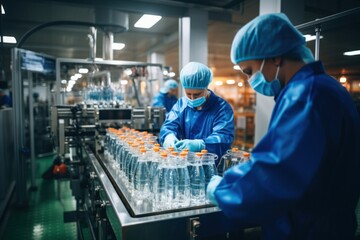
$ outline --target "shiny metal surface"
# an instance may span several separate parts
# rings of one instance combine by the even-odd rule
[[[241,230],[241,226],[233,221],[228,220],[219,208],[211,206],[195,209],[162,213],[163,212],[156,213],[155,211],[152,215],[142,216],[132,216],[131,212],[128,208],[129,204],[125,202],[125,199],[120,197],[113,184],[114,180],[109,178],[100,161],[90,149],[86,147],[86,153],[93,168],[99,180],[111,206],[111,209],[119,222],[122,229],[113,229],[116,235],[121,235],[123,239],[172,239],[190,239],[193,235],[193,228],[189,227],[193,221],[193,219],[197,219],[196,235],[201,237],[214,236],[223,236],[228,235],[232,240],[232,236],[238,239]]]

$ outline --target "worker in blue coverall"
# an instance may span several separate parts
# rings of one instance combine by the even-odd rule
[[[220,158],[230,148],[234,138],[234,115],[231,106],[224,100],[216,95],[207,88],[212,80],[212,73],[210,69],[203,64],[195,62],[191,62],[184,66],[180,73],[180,80],[185,92],[185,96],[180,98],[169,113],[160,131],[160,142],[165,148],[172,147],[180,151],[186,148],[193,152],[197,152],[206,149],[208,152],[217,154]]]
[[[240,29],[233,40],[231,51],[231,59],[234,64],[238,64],[242,70],[249,78],[249,83],[255,91],[261,94],[275,97],[275,104],[267,132],[253,150],[250,161],[228,169],[223,177],[217,176],[212,178],[207,188],[207,195],[213,203],[219,206],[226,215],[240,220],[244,223],[258,224],[262,226],[263,239],[317,239],[353,239],[357,224],[354,211],[359,197],[360,185],[360,120],[354,104],[348,92],[336,80],[325,73],[322,63],[314,60],[310,51],[305,45],[305,41],[301,33],[295,28],[283,13],[260,15]]]
[[[170,111],[173,106],[177,101],[177,94],[178,84],[175,80],[171,79],[165,81],[164,86],[160,89],[160,93],[154,97],[152,106],[165,107],[167,112],[171,112]]]
[[[12,103],[11,99],[5,92],[5,90],[0,88],[0,108],[11,107],[12,107]]]

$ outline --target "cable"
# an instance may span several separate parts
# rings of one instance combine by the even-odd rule
[[[118,28],[122,30],[126,30],[126,28],[122,26],[113,24],[98,24],[89,22],[75,21],[52,21],[54,22],[50,22],[42,24],[41,24],[31,29],[24,34],[19,41],[16,47],[21,48],[25,41],[34,33],[44,28],[52,26],[63,25],[74,25],[91,27],[95,27],[99,28],[103,31],[105,32],[104,29],[105,28],[111,27]]]

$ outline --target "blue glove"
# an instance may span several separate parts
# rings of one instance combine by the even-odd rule
[[[218,206],[217,200],[216,199],[214,195],[214,193],[218,185],[219,185],[223,178],[217,175],[214,175],[210,180],[210,181],[207,187],[206,192],[207,197],[214,205]]]
[[[169,147],[175,147],[175,144],[179,141],[174,134],[171,133],[169,134],[165,137],[163,144],[163,147],[167,149]]]
[[[186,139],[184,140],[178,141],[175,146],[175,149],[180,151],[186,149],[186,147],[189,151],[194,152],[198,152],[204,149],[205,149],[205,143],[203,140],[199,139],[189,140],[190,139]]]

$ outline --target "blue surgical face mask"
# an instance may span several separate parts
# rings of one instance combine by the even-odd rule
[[[269,82],[266,80],[262,72],[263,67],[265,62],[265,59],[264,59],[261,66],[260,70],[255,73],[248,81],[252,88],[257,92],[266,96],[276,96],[281,90],[281,86],[280,82],[278,78],[278,74],[280,69],[280,66],[278,66],[275,78],[273,81]]]
[[[197,98],[193,100],[187,97],[188,103],[187,102],[188,106],[193,107],[195,108],[200,106],[204,104],[206,100],[206,98],[204,95],[203,97]]]

